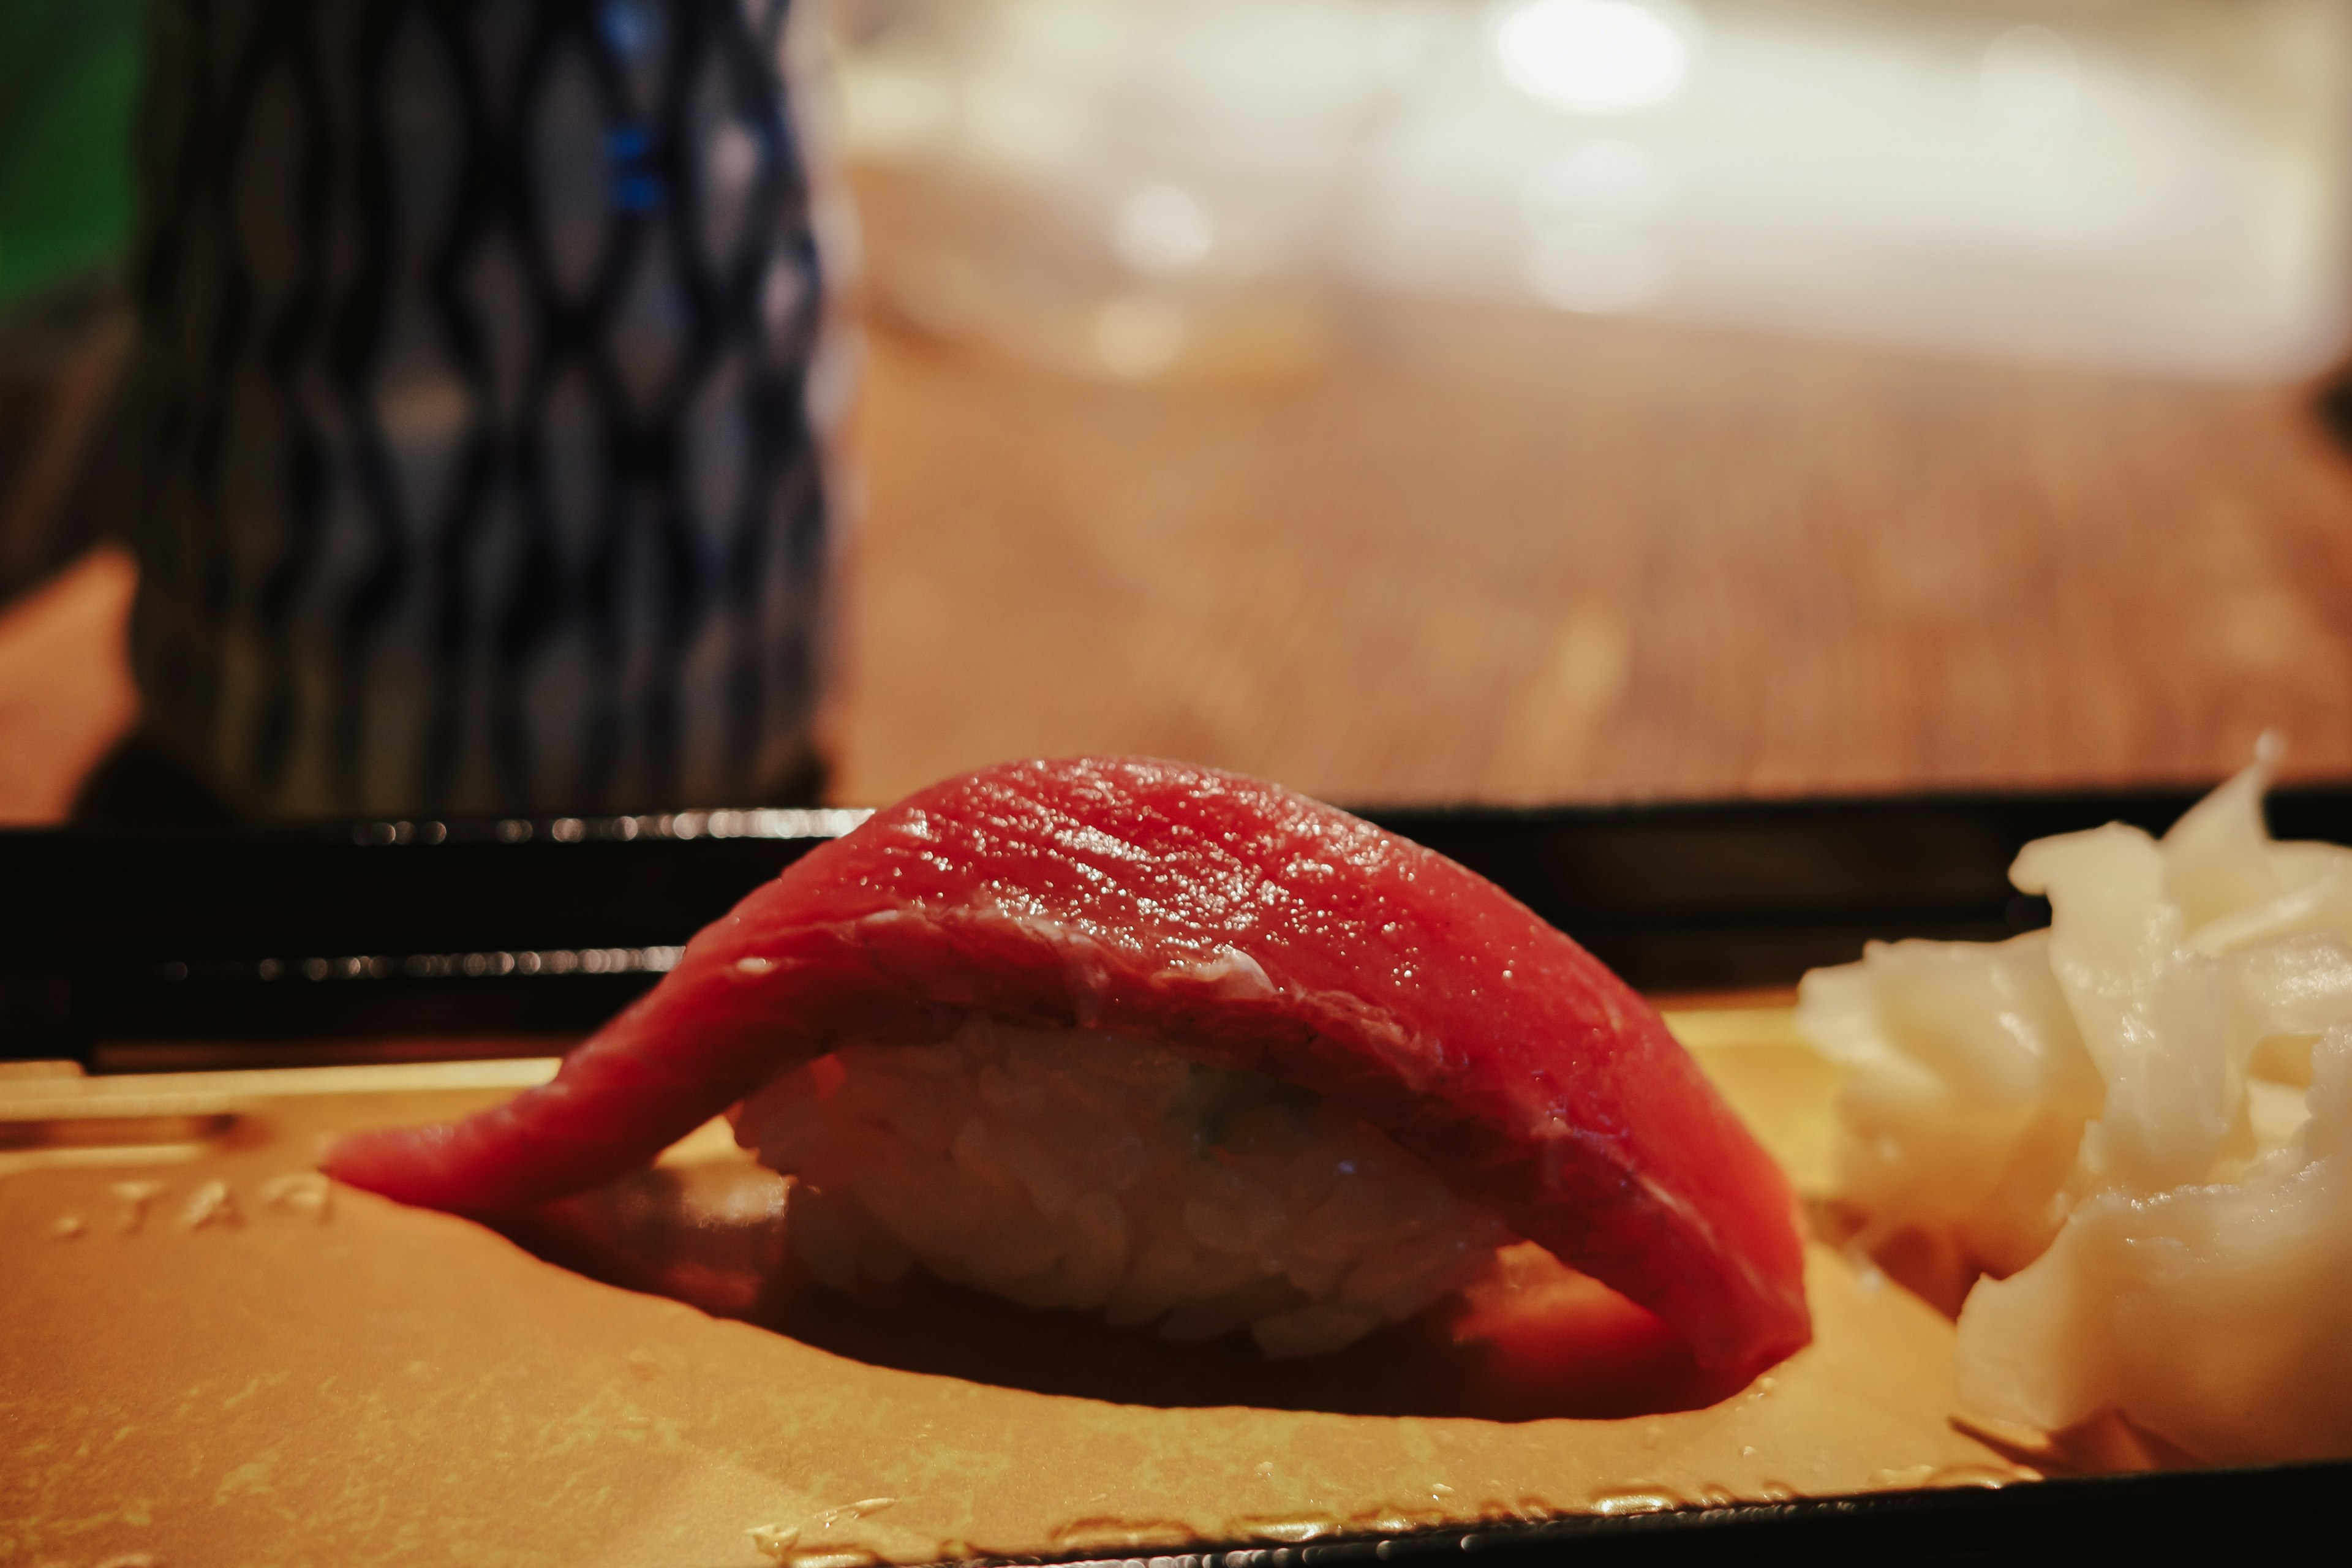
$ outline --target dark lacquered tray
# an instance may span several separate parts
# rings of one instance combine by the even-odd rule
[[[2317,1560],[2339,1523],[2352,1464],[2326,1463],[2053,1479],[2003,1488],[1910,1491],[1442,1530],[1403,1536],[1359,1538],[1289,1548],[1233,1547],[1166,1557],[1072,1559],[1086,1568],[1366,1568],[1383,1563],[1429,1567],[1466,1561],[1489,1568],[1532,1568],[1538,1564],[1788,1563],[1814,1568],[1889,1565],[2160,1563],[2215,1564],[2249,1552]]]
[[[74,829],[0,832],[0,1057],[77,1056],[103,1067],[109,1048],[131,1043],[349,1039],[581,1032],[655,982],[694,931],[803,852],[862,819],[853,811],[760,810],[610,818],[338,824],[196,832]],[[2005,871],[2031,838],[2120,819],[2160,831],[2197,797],[2189,790],[1554,808],[1371,809],[1365,814],[1492,877],[1645,990],[1680,992],[1790,984],[1810,965],[1850,960],[1870,936],[1995,938],[2044,923],[2047,908],[2013,892]],[[2056,1480],[1995,1490],[1937,1490],[1479,1527],[1289,1547],[1234,1546],[1145,1561],[1149,1568],[1313,1568],[1472,1556],[1503,1563],[1784,1560],[1830,1563],[2077,1561],[2122,1552],[2169,1562],[2322,1535],[2352,1488],[2352,1462]],[[2277,791],[2269,810],[2278,836],[2352,842],[2352,786]]]
[[[649,985],[692,932],[815,844],[861,820],[858,812],[771,809],[607,818],[341,824],[196,832],[78,829],[0,831],[0,1057],[80,1054],[109,1041],[581,1030]],[[2047,910],[2007,883],[2008,863],[2030,838],[2116,819],[2161,829],[2197,797],[2186,790],[2102,794],[1984,795],[1585,808],[1373,808],[1367,815],[1490,876],[1646,991],[1675,992],[1790,984],[1809,966],[1849,960],[1874,935],[1992,939],[2044,923]],[[2352,841],[2352,786],[2278,791],[2270,813],[2280,836]]]

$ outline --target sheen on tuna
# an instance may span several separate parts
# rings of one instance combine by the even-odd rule
[[[1736,1384],[1808,1342],[1799,1230],[1788,1184],[1644,1002],[1570,939],[1467,868],[1336,809],[1261,782],[1192,765],[1116,758],[1008,763],[932,785],[808,855],[697,936],[665,981],[572,1053],[553,1082],[454,1124],[354,1134],[330,1152],[331,1174],[404,1202],[460,1212],[494,1213],[580,1190],[621,1174],[773,1078],[850,1043],[943,1040],[975,1013],[1019,1026],[1152,1038],[1202,1064],[1291,1083],[1361,1119],[1525,1237],[1643,1305],[1684,1340],[1696,1363]]]

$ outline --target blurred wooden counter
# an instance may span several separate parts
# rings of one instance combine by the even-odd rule
[[[2302,389],[2198,387],[2036,369],[1992,368],[1549,314],[1391,306],[1365,311],[1326,371],[1269,384],[1147,388],[1084,382],[880,331],[871,340],[861,436],[868,495],[847,607],[847,679],[835,719],[836,796],[879,802],[947,773],[1013,754],[1124,750],[1181,756],[1258,773],[1340,801],[1628,798],[2213,778],[2242,763],[2264,726],[2288,733],[2291,773],[2352,775],[2352,464],[2327,441]],[[0,616],[0,819],[48,820],[131,712],[118,652],[128,573],[101,561]]]

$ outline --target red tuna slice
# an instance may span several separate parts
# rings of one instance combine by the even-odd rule
[[[1116,1030],[1153,1038],[1206,1064],[1261,1073],[1318,1093],[1381,1130],[1531,1240],[1647,1308],[1686,1342],[1696,1363],[1736,1385],[1803,1345],[1810,1336],[1794,1205],[1786,1181],[1644,1002],[1572,941],[1475,873],[1347,814],[1260,781],[1149,759],[1085,759],[1003,764],[931,786],[807,855],[697,936],[662,983],[570,1055],[554,1081],[454,1124],[356,1133],[330,1152],[331,1175],[404,1202],[459,1212],[495,1213],[587,1188],[633,1168],[769,1079],[851,1040],[938,1038],[968,1009],[1034,1025]]]

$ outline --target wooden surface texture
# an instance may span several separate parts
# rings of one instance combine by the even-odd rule
[[[1326,365],[1263,383],[1128,386],[1020,367],[886,330],[870,339],[859,434],[866,500],[845,606],[845,681],[831,721],[837,799],[879,803],[950,772],[1011,755],[1118,750],[1173,755],[1255,772],[1340,801],[1622,799],[2215,778],[2243,762],[2263,727],[2286,732],[2294,775],[2352,775],[2352,466],[2318,426],[2309,389],[2183,385],[2048,369],[1986,366],[1532,312],[1394,305],[1353,310]],[[0,820],[55,820],[89,763],[131,717],[119,652],[128,571],[100,559],[0,615]]]

